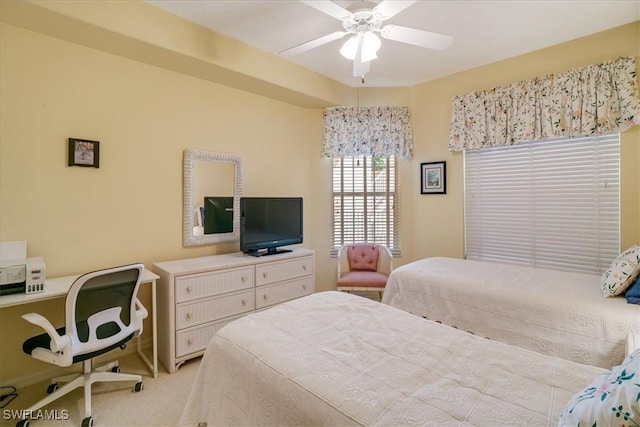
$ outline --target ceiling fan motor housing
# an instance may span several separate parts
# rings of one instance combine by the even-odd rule
[[[360,34],[369,31],[380,31],[381,26],[384,18],[373,9],[378,5],[376,3],[368,2],[357,2],[346,9],[353,13],[342,20],[343,27],[348,33]]]

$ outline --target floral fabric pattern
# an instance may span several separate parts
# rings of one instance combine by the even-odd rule
[[[334,157],[371,156],[383,157],[396,156],[411,158],[413,154],[413,138],[408,107],[332,107],[325,110],[324,116],[323,147],[323,156]]]
[[[603,274],[600,288],[604,297],[610,297],[619,295],[625,292],[626,290],[640,273],[640,246],[635,245],[618,255],[608,268]]]
[[[574,396],[560,417],[559,427],[579,426],[640,427],[640,349],[637,349],[627,357],[621,365],[613,368],[607,373],[599,376],[590,384]]]
[[[638,93],[635,57],[622,57],[615,61],[610,61],[572,70],[559,74],[520,81],[510,85],[470,93],[454,97],[452,101],[452,116],[449,139],[449,151],[459,151],[505,145],[515,145],[524,141],[558,137],[573,137],[618,132],[622,132],[640,123],[640,97]]]

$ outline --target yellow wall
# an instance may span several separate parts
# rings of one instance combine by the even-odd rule
[[[485,89],[551,73],[557,73],[578,67],[626,56],[640,57],[640,21],[615,29],[443,78],[417,86],[411,90],[411,113],[416,146],[414,159],[404,163],[403,198],[403,210],[408,212],[408,217],[403,217],[411,234],[407,235],[407,228],[403,227],[403,236],[410,236],[403,240],[403,252],[411,260],[428,256],[441,255],[459,257],[463,255],[463,157],[461,153],[449,153],[447,144],[451,113],[450,101],[454,95]],[[638,203],[640,199],[640,132],[637,127],[621,135],[621,247],[625,249],[635,243],[640,243],[640,212]],[[447,196],[419,195],[418,163],[447,160]]]
[[[640,22],[631,25],[410,88],[353,90],[269,58],[281,72],[277,81],[239,91],[239,79],[207,78],[209,59],[189,52],[197,61],[169,61],[148,54],[149,39],[139,45],[140,61],[133,60],[133,51],[102,46],[94,25],[86,33],[94,36],[71,43],[77,35],[63,32],[77,22],[45,15],[50,25],[32,24],[30,16],[39,16],[38,10],[28,9],[25,15],[3,13],[0,29],[0,240],[27,239],[31,256],[45,256],[49,277],[72,274],[116,264],[141,261],[150,269],[153,262],[235,251],[238,243],[190,248],[182,247],[182,151],[189,148],[241,155],[244,169],[244,195],[299,195],[305,199],[305,246],[316,251],[317,291],[335,287],[335,259],[330,258],[330,160],[321,157],[322,110],[314,107],[336,103],[368,105],[393,104],[410,106],[416,146],[414,159],[400,161],[402,257],[393,261],[396,266],[429,255],[463,255],[462,200],[462,155],[448,153],[447,146],[451,96],[626,55],[639,56]],[[18,317],[31,310],[62,319],[62,301],[57,301],[0,310],[0,385],[46,374],[47,366],[20,353],[22,340],[38,331]],[[622,246],[640,241],[640,172],[640,131],[635,130],[622,135]],[[101,168],[66,167],[66,139],[72,137],[101,140]],[[419,166],[421,162],[447,160],[447,195],[420,195]],[[285,95],[269,97],[280,85]],[[73,2],[54,3],[68,8]],[[106,2],[127,5],[133,2]]]
[[[319,157],[320,128],[311,124],[321,121],[322,111],[303,108],[94,50],[8,25],[0,24],[0,112],[0,240],[27,240],[29,256],[45,256],[48,277],[73,274],[107,266],[142,261],[149,268],[157,261],[206,255],[238,250],[238,243],[190,248],[182,247],[182,151],[189,148],[240,155],[244,161],[244,195],[287,195],[304,197],[310,208],[305,211],[305,234],[311,235],[313,220],[312,181],[308,174],[312,160]],[[0,383],[47,368],[45,364],[32,360],[19,351],[22,340],[38,331],[18,317],[26,310],[49,310],[40,304],[0,310],[0,325],[3,342],[0,352]],[[100,140],[100,168],[67,167],[67,137]],[[62,320],[62,300],[47,305],[55,305]],[[9,329],[16,331],[8,341],[4,341]],[[314,247],[310,236],[307,244]]]

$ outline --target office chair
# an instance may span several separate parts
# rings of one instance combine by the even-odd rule
[[[49,395],[26,410],[24,414],[29,414],[80,387],[84,387],[85,417],[82,421],[82,427],[93,427],[93,419],[91,415],[91,385],[95,382],[136,381],[133,391],[140,392],[143,388],[141,375],[121,374],[117,361],[92,370],[92,358],[119,347],[123,349],[128,341],[142,333],[143,320],[149,314],[137,298],[137,294],[144,265],[140,264],[132,264],[84,274],[74,281],[66,297],[65,308],[65,326],[57,329],[44,317],[36,313],[29,313],[21,316],[26,320],[44,329],[45,333],[27,339],[23,345],[23,351],[37,359],[63,367],[82,362],[83,372],[54,379],[46,391]],[[24,419],[17,422],[17,427],[27,427],[30,419]],[[67,382],[62,387],[58,389],[58,382]]]
[[[382,294],[386,285],[388,277],[392,270],[392,255],[389,249],[385,246],[380,244],[363,242],[345,244],[340,248],[337,256],[338,260],[337,266],[338,272],[337,290],[346,292],[361,291],[378,292],[380,299],[382,299]]]

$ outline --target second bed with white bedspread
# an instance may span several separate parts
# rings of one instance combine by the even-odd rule
[[[421,259],[395,269],[390,276],[381,302],[395,307],[478,335],[546,354],[600,367],[610,367],[618,364],[624,359],[626,336],[629,331],[640,331],[640,306],[627,303],[624,297],[603,298],[600,289],[601,276],[486,262],[439,257]]]

